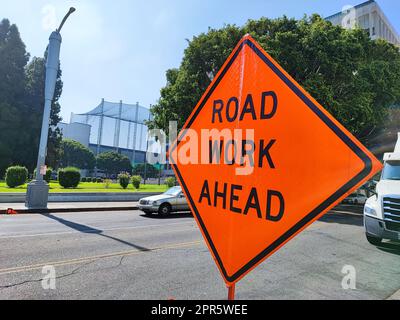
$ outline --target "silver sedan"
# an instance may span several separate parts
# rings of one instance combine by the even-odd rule
[[[171,212],[188,211],[190,210],[189,206],[181,187],[173,187],[164,193],[160,195],[143,198],[139,200],[139,209],[148,214],[157,213],[162,216],[168,216]]]

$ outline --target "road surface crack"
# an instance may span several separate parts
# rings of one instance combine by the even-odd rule
[[[90,261],[76,268],[70,272],[70,273],[58,276],[55,277],[55,280],[63,279],[64,278],[69,277],[76,274],[83,268],[96,261]],[[2,286],[0,286],[0,290],[16,287],[26,284],[32,283],[36,283],[40,282],[45,278],[42,278],[40,279],[26,280],[22,282],[8,285]],[[120,264],[122,263],[122,259],[121,258]]]

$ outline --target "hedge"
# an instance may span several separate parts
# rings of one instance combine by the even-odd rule
[[[126,173],[122,173],[118,175],[118,179],[119,183],[123,189],[127,189],[128,186],[130,181],[130,177],[129,174]]]
[[[79,184],[81,180],[81,175],[79,169],[72,167],[67,167],[69,168],[60,169],[58,172],[58,177],[59,183],[62,187],[67,188],[76,188]]]
[[[174,187],[176,184],[176,179],[172,177],[167,178],[165,180],[165,184],[170,188]]]
[[[141,176],[132,176],[131,179],[131,181],[135,189],[139,189],[140,188],[141,180],[142,180]]]
[[[28,178],[28,171],[26,167],[18,166],[13,166],[8,168],[7,167],[5,178],[7,186],[11,188],[14,188],[25,184]]]

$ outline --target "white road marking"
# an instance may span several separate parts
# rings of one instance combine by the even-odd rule
[[[41,233],[33,234],[29,234],[21,235],[23,234],[15,235],[0,235],[0,239],[21,238],[35,237],[46,236],[52,236],[69,234],[82,233],[88,233],[86,234],[94,233],[92,234],[98,233],[98,231],[103,232],[112,231],[123,230],[140,229],[149,228],[166,227],[170,226],[191,225],[195,225],[195,222],[185,222],[183,223],[158,224],[152,225],[139,226],[125,227],[120,227],[101,229],[97,231],[92,231],[89,229],[96,229],[96,227],[89,226],[86,232],[84,228],[82,231],[77,230],[75,231],[55,232]]]

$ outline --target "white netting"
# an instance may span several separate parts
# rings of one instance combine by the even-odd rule
[[[147,143],[147,127],[144,122],[151,119],[150,110],[138,104],[134,105],[119,103],[113,103],[104,101],[98,106],[90,112],[83,114],[72,114],[70,123],[75,122],[87,124],[91,126],[90,140],[90,144],[131,150],[146,151]]]

